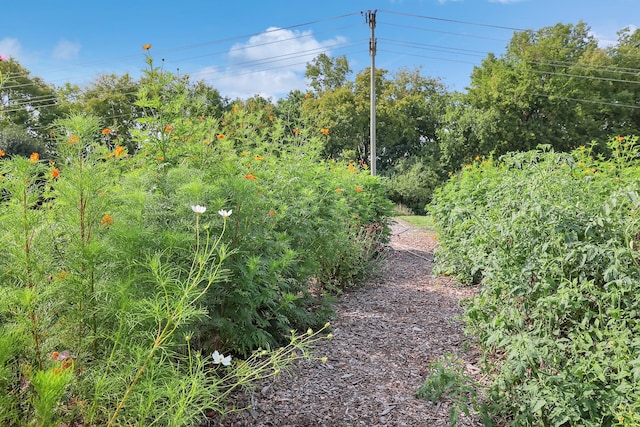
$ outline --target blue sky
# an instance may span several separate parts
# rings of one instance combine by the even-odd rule
[[[286,95],[290,89],[305,89],[304,64],[323,52],[331,56],[346,55],[353,70],[357,72],[370,65],[368,41],[371,32],[361,12],[376,11],[377,67],[393,71],[403,68],[414,69],[420,66],[422,75],[440,78],[450,90],[465,90],[474,65],[479,65],[488,52],[502,55],[515,29],[536,29],[558,23],[586,22],[602,45],[615,43],[617,31],[627,26],[633,29],[640,27],[640,0],[632,0],[307,0],[233,1],[197,0],[114,0],[102,2],[72,0],[62,1],[33,0],[29,2],[7,2],[2,7],[2,24],[0,28],[0,54],[13,57],[36,76],[59,87],[66,82],[83,85],[106,73],[139,75],[145,64],[143,45],[149,43],[155,63],[174,73],[189,74],[191,78],[205,81],[229,98],[257,95],[274,98]]]

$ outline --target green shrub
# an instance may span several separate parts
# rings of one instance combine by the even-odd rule
[[[477,336],[498,370],[490,391],[499,415],[511,418],[515,425],[566,425],[585,426],[620,425],[622,419],[639,410],[640,342],[633,337],[639,332],[637,284],[640,279],[640,261],[636,241],[640,224],[637,213],[640,206],[636,137],[614,138],[609,144],[615,157],[609,160],[592,158],[588,148],[582,147],[571,154],[556,153],[545,148],[532,152],[506,155],[498,163],[491,160],[469,165],[438,193],[431,208],[439,234],[441,248],[437,255],[440,270],[453,274],[464,283],[481,283],[480,293],[466,304],[465,318],[468,332]]]
[[[202,117],[188,99],[185,80],[154,68],[149,57],[150,68],[142,82],[138,104],[145,113],[134,130],[137,152],[131,153],[94,117],[78,114],[57,122],[57,158],[50,162],[34,154],[29,158],[0,156],[0,240],[0,258],[5,268],[0,270],[0,385],[5,392],[0,397],[0,422],[9,426],[73,424],[95,425],[194,425],[210,410],[223,413],[229,409],[224,401],[234,389],[275,374],[296,357],[311,357],[307,347],[326,336],[332,294],[360,278],[389,234],[386,224],[391,208],[377,179],[355,165],[324,162],[318,155],[322,133],[302,128],[287,133],[279,120],[272,121],[238,106],[221,117]],[[347,240],[350,253],[343,252]]]

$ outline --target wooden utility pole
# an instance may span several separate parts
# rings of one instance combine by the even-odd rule
[[[376,104],[375,66],[376,46],[377,42],[375,37],[376,15],[377,10],[373,11],[369,10],[366,17],[366,21],[369,25],[370,29],[370,49],[369,49],[371,58],[370,77],[370,158],[370,165],[371,175],[376,175]]]

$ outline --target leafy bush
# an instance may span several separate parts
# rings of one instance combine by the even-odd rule
[[[30,157],[0,158],[0,239],[0,258],[5,267],[0,272],[0,385],[5,392],[0,398],[0,420],[3,425],[193,425],[208,411],[227,412],[224,400],[233,389],[274,374],[296,357],[310,357],[308,346],[326,335],[327,319],[331,310],[329,294],[351,283],[376,256],[375,245],[389,235],[384,223],[391,209],[376,178],[354,165],[324,162],[318,157],[320,133],[302,128],[287,132],[278,120],[271,120],[238,105],[220,117],[204,117],[186,95],[186,81],[153,68],[151,58],[137,103],[144,113],[135,129],[136,153],[128,151],[111,129],[103,128],[96,118],[79,114],[57,122],[56,161],[43,161],[35,151]],[[345,241],[351,242],[349,256],[344,256]]]
[[[614,157],[607,159],[593,159],[588,148],[582,147],[570,154],[556,153],[544,147],[536,151],[506,155],[498,162],[489,160],[468,165],[437,194],[431,212],[435,218],[441,244],[437,257],[440,269],[455,275],[464,283],[481,282],[480,293],[466,304],[465,318],[468,332],[477,336],[497,370],[490,392],[497,415],[512,418],[514,425],[563,425],[588,426],[621,425],[640,410],[640,341],[635,337],[639,331],[637,284],[640,279],[638,244],[640,194],[637,137],[617,137],[608,142]]]

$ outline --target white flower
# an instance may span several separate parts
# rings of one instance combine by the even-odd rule
[[[202,214],[206,211],[206,207],[198,205],[194,205],[196,206],[191,206],[191,209],[197,214]]]
[[[231,362],[231,356],[226,356],[226,357],[222,354],[221,354],[216,350],[215,350],[212,355],[214,365],[215,364],[221,364],[225,366],[229,366]]]
[[[232,210],[227,211],[222,209],[218,211],[218,214],[222,216],[223,217],[228,217],[232,214]]]

